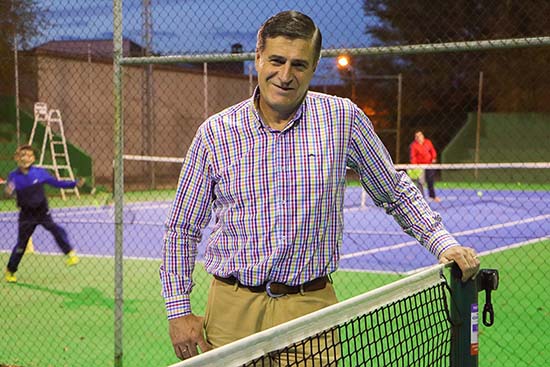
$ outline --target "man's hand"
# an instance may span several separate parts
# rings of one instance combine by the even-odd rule
[[[203,329],[203,317],[201,317],[191,314],[184,316],[169,320],[169,334],[177,357],[183,360],[197,355],[198,353],[197,347],[199,347],[201,352],[203,353],[213,348],[204,338]]]
[[[86,180],[84,177],[77,179],[77,181],[76,185],[79,189],[80,188],[85,184]]]
[[[439,262],[442,263],[447,263],[453,261],[458,265],[462,272],[462,281],[464,282],[476,275],[479,270],[480,264],[479,260],[476,253],[474,249],[467,247],[459,246],[455,246],[443,252],[440,257]]]

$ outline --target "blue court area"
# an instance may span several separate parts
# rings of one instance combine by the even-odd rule
[[[481,196],[476,190],[441,190],[437,191],[444,201],[440,203],[430,203],[431,207],[442,215],[447,228],[462,244],[473,247],[482,255],[515,247],[524,246],[546,239],[550,239],[550,192],[536,191],[483,191]],[[359,187],[349,187],[346,193],[341,268],[345,270],[406,273],[436,263],[434,257],[411,237],[403,233],[397,223],[381,209],[374,206],[370,199],[366,200]],[[81,255],[113,257],[114,253],[114,211],[112,206],[51,209],[54,220],[66,229],[70,239]],[[160,259],[163,233],[163,224],[170,207],[170,202],[153,202],[124,204],[124,256],[133,258]],[[0,251],[7,252],[15,245],[17,230],[17,212],[0,213],[0,232],[3,238],[0,242]],[[36,251],[42,253],[60,253],[51,235],[40,226],[32,237]],[[205,246],[199,246],[200,258]],[[210,233],[207,228],[204,238]]]

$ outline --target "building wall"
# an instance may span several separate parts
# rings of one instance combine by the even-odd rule
[[[67,139],[91,155],[94,163],[94,173],[96,180],[110,182],[112,175],[112,163],[114,155],[114,113],[113,64],[108,61],[88,60],[83,57],[61,57],[57,55],[36,54],[38,101],[47,103],[50,108],[60,109]],[[205,113],[204,90],[204,77],[201,71],[164,66],[154,66],[152,74],[152,124],[147,128],[145,117],[145,67],[123,67],[124,154],[184,157],[197,128],[204,120]],[[208,74],[209,93],[207,115],[218,112],[226,107],[249,97],[249,82],[247,76],[217,72]],[[149,174],[150,164],[125,162],[125,174],[129,179]],[[179,167],[163,164],[155,164],[155,174],[159,176],[178,174]],[[147,151],[148,131],[151,136],[151,149]]]

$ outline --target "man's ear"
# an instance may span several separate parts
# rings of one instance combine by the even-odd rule
[[[315,72],[318,66],[320,61],[320,56],[319,58],[315,64],[313,70]]]
[[[261,58],[261,54],[258,49],[256,49],[255,56],[255,64],[256,70],[258,70],[258,66]]]

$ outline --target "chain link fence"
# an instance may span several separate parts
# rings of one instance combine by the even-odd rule
[[[175,193],[181,163],[197,129],[205,118],[251,96],[257,81],[253,63],[257,29],[269,16],[293,8],[311,16],[323,32],[323,54],[309,89],[352,99],[370,118],[399,169],[408,170],[410,146],[417,131],[422,131],[438,151],[435,191],[442,202],[430,201],[432,208],[441,213],[447,228],[465,245],[474,247],[482,256],[482,267],[499,269],[502,276],[500,288],[494,295],[495,326],[480,330],[480,364],[499,366],[546,366],[548,359],[548,256],[550,252],[550,30],[550,3],[544,0],[522,1],[445,2],[409,1],[216,1],[190,2],[141,0],[106,2],[85,2],[1,0],[0,45],[0,177],[5,180],[16,165],[12,157],[18,144],[33,144],[38,165],[63,165],[68,155],[73,176],[87,179],[77,193],[46,189],[53,219],[65,229],[81,260],[77,266],[66,266],[52,235],[41,227],[34,231],[18,271],[16,284],[0,284],[0,366],[137,366],[168,365],[177,361],[171,347],[158,274],[162,249],[163,224]],[[334,282],[341,300],[399,279],[437,260],[403,234],[395,222],[369,201],[350,171],[345,202],[345,223],[341,265]],[[14,198],[6,196],[0,201],[0,261],[6,264],[17,241],[18,211]],[[203,313],[210,278],[197,263],[192,301],[195,313]],[[50,141],[65,137],[68,154],[60,157]],[[36,102],[47,104],[47,116],[37,116]],[[349,65],[338,67],[338,57],[348,56]],[[60,119],[50,119],[50,111],[58,111]],[[113,33],[121,54],[114,53]]]

